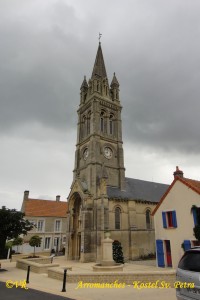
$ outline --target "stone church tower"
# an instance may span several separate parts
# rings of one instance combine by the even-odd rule
[[[86,78],[85,77],[81,86],[80,101],[80,105],[78,111],[78,134],[76,150],[74,177],[74,181],[78,178],[83,182],[84,182],[93,197],[97,197],[98,186],[98,182],[103,175],[108,177],[107,184],[124,189],[125,179],[125,174],[122,143],[121,116],[121,108],[119,97],[119,84],[115,75],[114,74],[110,87],[108,80],[102,52],[101,44],[99,43],[98,49],[91,78],[87,84]]]
[[[110,87],[107,75],[101,46],[101,42],[99,44],[96,57],[91,77],[87,83],[85,76],[80,89],[80,104],[78,110],[77,141],[75,156],[75,165],[73,173],[73,181],[68,199],[68,207],[66,249],[66,253],[67,259],[79,259],[83,262],[90,261],[99,261],[101,258],[101,241],[104,237],[104,231],[113,229],[114,236],[118,237],[117,232],[124,230],[123,234],[128,236],[124,241],[125,245],[130,242],[130,229],[131,221],[125,221],[125,217],[128,220],[127,214],[130,208],[127,203],[122,205],[116,205],[119,201],[123,202],[128,197],[133,201],[131,191],[126,188],[127,184],[135,190],[132,181],[127,182],[125,175],[122,135],[121,107],[119,92],[119,84],[114,72]],[[112,220],[115,214],[115,226]],[[118,218],[115,210],[118,209]]]
[[[119,85],[115,72],[110,87],[108,80],[102,50],[100,42],[99,44],[91,78],[87,82],[85,76],[80,89],[80,103],[78,111],[78,124],[77,141],[75,157],[75,163],[73,183],[71,192],[69,196],[69,207],[71,210],[69,213],[69,227],[73,227],[72,240],[68,238],[69,244],[69,257],[77,259],[82,255],[82,260],[96,260],[101,239],[104,235],[104,231],[108,229],[108,199],[106,189],[106,185],[114,186],[124,190],[125,186],[125,173],[122,140],[121,106],[119,96]]]

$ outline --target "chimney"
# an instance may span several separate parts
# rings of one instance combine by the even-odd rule
[[[60,195],[57,195],[56,198],[56,202],[59,202],[60,200]]]
[[[24,200],[28,200],[29,196],[29,191],[25,190],[27,191],[24,191]]]
[[[179,168],[180,167],[176,166],[176,170],[173,174],[175,179],[175,177],[178,177],[183,178],[183,171],[179,170]]]

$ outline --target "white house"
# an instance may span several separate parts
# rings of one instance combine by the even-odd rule
[[[176,268],[180,259],[184,252],[187,249],[198,244],[198,241],[194,238],[193,229],[199,222],[197,215],[200,209],[200,181],[189,179],[183,177],[183,173],[177,166],[174,175],[174,179],[173,181],[157,205],[152,214],[154,216],[155,232],[156,244],[157,266],[160,267],[171,267]],[[196,209],[193,208],[195,205]]]
[[[37,235],[41,237],[41,247],[36,248],[36,252],[45,252],[49,253],[53,249],[57,252],[61,250],[65,247],[66,239],[66,226],[67,221],[66,214],[67,216],[68,205],[66,201],[60,201],[60,196],[56,196],[56,201],[50,200],[37,199],[29,198],[29,191],[25,191],[21,211],[25,213],[25,218],[37,226],[30,231],[24,237],[24,241],[23,246],[19,247],[19,251],[23,253],[29,253],[33,251],[33,248],[29,246],[29,241],[32,236]]]

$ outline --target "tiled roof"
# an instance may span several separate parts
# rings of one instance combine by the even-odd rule
[[[156,212],[166,197],[169,192],[172,188],[176,182],[176,181],[180,181],[181,182],[200,195],[200,181],[195,180],[187,178],[182,178],[178,176],[176,176],[174,180],[165,193],[162,197],[152,213],[153,217],[154,216]]]
[[[144,202],[146,201],[155,203],[159,202],[159,201],[162,196],[166,191],[169,186],[170,185],[158,183],[141,180],[137,179],[129,178],[125,177],[126,186],[125,191],[121,191],[119,188],[113,187],[107,187],[108,198],[120,199],[127,200],[139,200]]]
[[[189,187],[196,191],[196,192],[200,194],[200,181],[194,180],[187,178],[181,178],[182,180],[180,181],[184,181],[188,186]]]
[[[25,207],[25,216],[29,216],[34,217],[34,216],[39,217],[37,216],[44,217],[66,217],[67,209],[68,205],[67,202],[62,201],[42,200],[38,199],[34,199],[28,198],[28,199],[24,201]]]

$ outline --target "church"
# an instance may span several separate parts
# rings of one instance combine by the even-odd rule
[[[84,262],[101,261],[101,242],[105,235],[105,233],[109,234],[111,239],[118,240],[122,244],[125,261],[132,260],[151,253],[155,253],[155,237],[153,220],[151,214],[157,204],[167,189],[169,185],[125,177],[124,157],[123,146],[121,113],[122,109],[120,98],[119,83],[115,73],[109,86],[102,50],[101,43],[99,42],[97,53],[91,77],[88,82],[84,76],[80,91],[80,104],[78,109],[77,138],[75,157],[75,163],[73,173],[73,180],[68,198],[66,246],[65,256],[69,260],[77,260]]]

